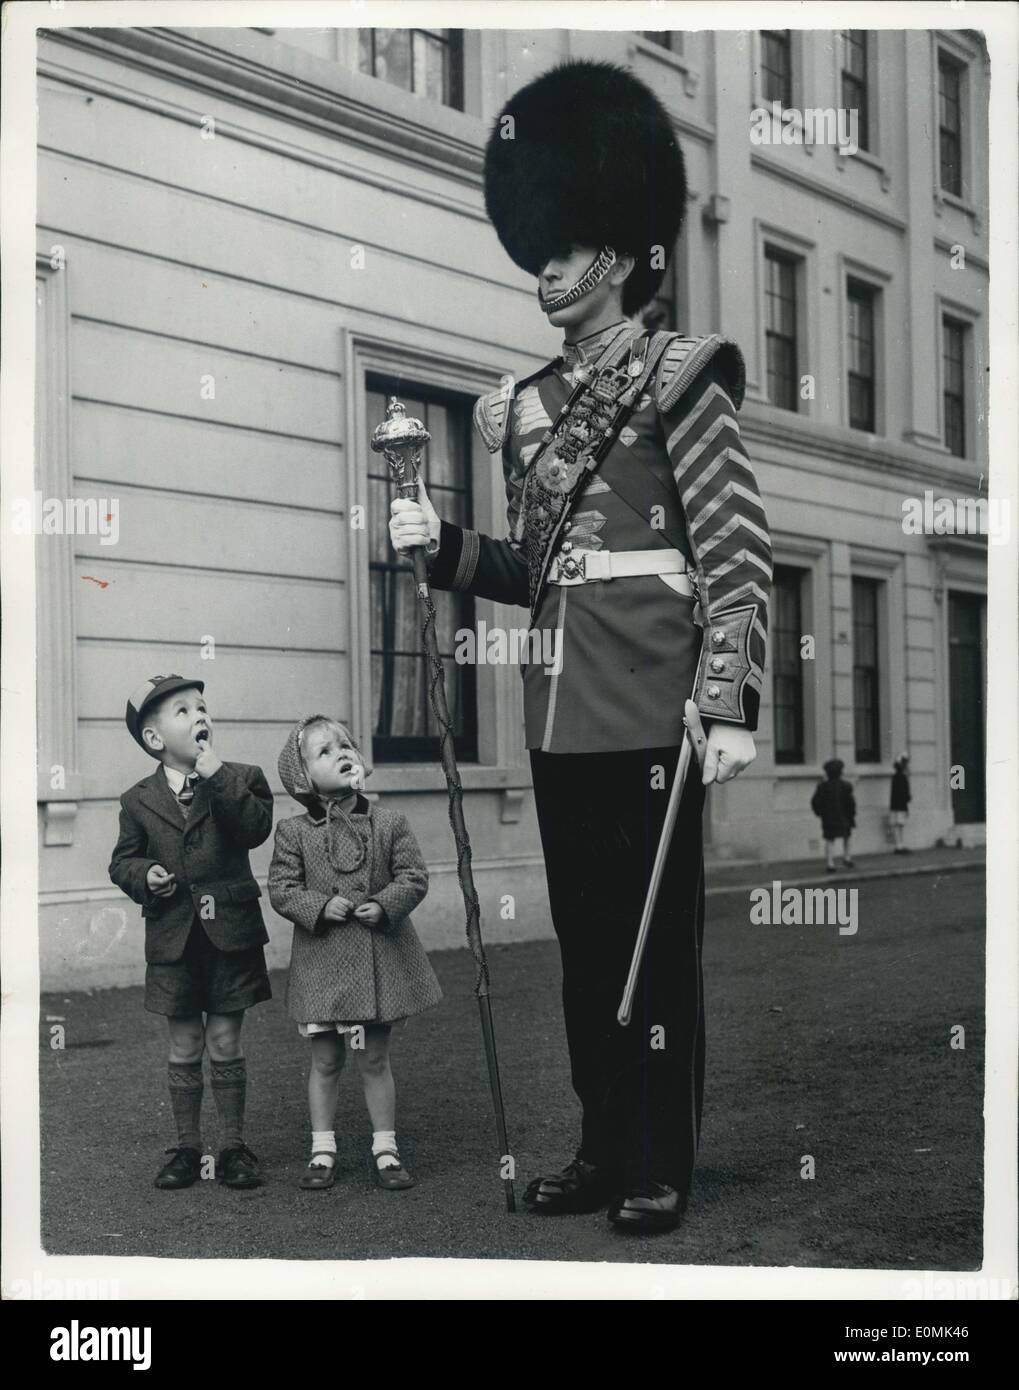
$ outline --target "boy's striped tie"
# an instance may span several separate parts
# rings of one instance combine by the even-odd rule
[[[190,774],[186,776],[185,781],[180,791],[177,795],[177,801],[186,822],[195,796],[194,787],[198,780],[198,774]]]

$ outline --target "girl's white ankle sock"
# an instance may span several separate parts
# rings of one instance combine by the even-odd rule
[[[316,1132],[312,1131],[312,1153],[320,1156],[317,1160],[324,1166],[332,1166],[321,1156],[325,1154],[332,1154],[334,1163],[337,1150],[335,1131]]]
[[[394,1129],[390,1131],[379,1131],[373,1132],[372,1151],[376,1158],[377,1166],[381,1169],[399,1166],[398,1161],[390,1155],[378,1160],[377,1155],[386,1150],[396,1150],[396,1134]]]

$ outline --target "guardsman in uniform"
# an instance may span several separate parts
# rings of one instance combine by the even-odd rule
[[[542,640],[522,666],[526,731],[552,914],[563,964],[563,1001],[573,1084],[582,1108],[580,1146],[565,1168],[532,1181],[525,1196],[530,1209],[551,1214],[607,1209],[616,1228],[643,1233],[675,1227],[687,1200],[699,1137],[704,1075],[702,813],[705,782],[730,780],[751,762],[764,664],[771,556],[766,517],[736,419],[746,382],[740,348],[720,335],[648,334],[634,317],[656,293],[680,229],[686,197],[684,161],[667,112],[644,84],[611,63],[572,62],[546,72],[512,97],[496,121],[486,152],[485,203],[503,246],[517,264],[536,276],[539,307],[564,334],[561,355],[533,375],[478,399],[474,421],[489,451],[502,453],[508,509],[508,537],[499,540],[440,520],[421,484],[418,501],[395,499],[389,528],[396,549],[426,545],[431,585],[524,606]],[[709,735],[703,774],[688,777],[654,915],[630,1027],[616,1018],[683,737],[684,704],[693,697]],[[546,669],[537,653],[555,651],[559,660]]]

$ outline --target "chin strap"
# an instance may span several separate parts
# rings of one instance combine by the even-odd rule
[[[543,297],[539,288],[538,294],[541,307],[546,314],[554,313],[574,303],[595,287],[604,277],[617,261],[616,251],[607,245],[598,254],[587,269],[573,285],[566,290],[549,297]]]

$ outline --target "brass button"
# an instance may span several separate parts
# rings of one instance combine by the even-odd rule
[[[717,629],[712,632],[712,641],[714,645],[719,646],[726,640],[726,633],[722,629]]]
[[[711,670],[717,673],[721,673],[725,668],[725,663],[723,659],[719,657],[711,658],[710,665]]]
[[[707,694],[710,699],[718,699],[721,693],[719,686],[712,684],[707,689]]]

